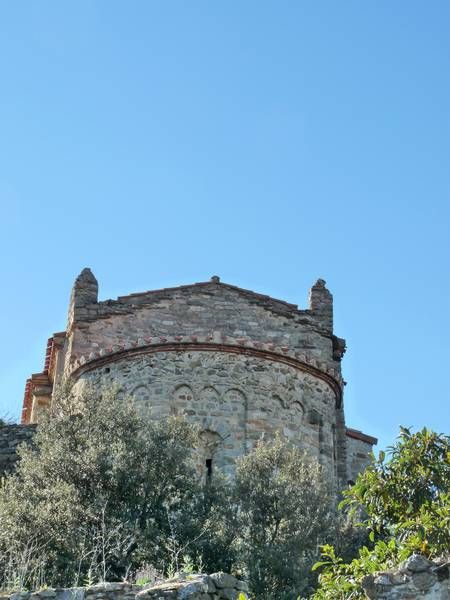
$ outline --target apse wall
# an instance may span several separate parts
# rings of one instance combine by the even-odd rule
[[[133,397],[142,414],[152,419],[160,419],[169,415],[184,415],[199,427],[203,441],[202,458],[205,467],[222,469],[226,473],[233,473],[235,459],[250,450],[260,438],[271,439],[278,432],[319,460],[333,479],[336,474],[337,449],[336,444],[337,413],[335,393],[327,383],[313,375],[281,362],[239,353],[204,350],[178,350],[123,358],[83,373],[77,386],[82,386],[82,382],[90,382],[98,386],[117,385],[120,395]]]

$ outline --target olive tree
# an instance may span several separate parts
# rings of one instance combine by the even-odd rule
[[[250,587],[256,598],[295,599],[311,585],[311,567],[317,559],[319,545],[329,539],[333,530],[333,497],[321,467],[317,462],[278,436],[272,443],[259,443],[253,452],[238,460],[234,490],[235,503],[237,508],[235,525],[238,533],[235,543],[243,572],[248,576]]]
[[[183,419],[172,418],[158,423],[139,416],[131,400],[122,400],[114,389],[96,390],[88,386],[80,395],[65,386],[54,400],[51,412],[38,427],[33,446],[20,448],[20,460],[15,474],[5,479],[0,489],[0,566],[11,565],[11,557],[27,550],[30,577],[45,571],[47,583],[74,583],[86,578],[100,579],[122,577],[137,565],[148,562],[165,571],[174,553],[166,542],[176,530],[177,544],[186,545],[185,534],[197,536],[202,527],[191,514],[199,488],[191,452],[196,433]]]

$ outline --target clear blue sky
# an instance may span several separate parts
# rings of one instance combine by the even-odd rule
[[[1,2],[0,6],[0,228],[1,276],[0,414],[19,417],[26,377],[42,369],[46,339],[65,327],[68,298],[73,280],[84,266],[91,266],[99,281],[101,299],[137,291],[204,280],[217,273],[225,281],[306,306],[308,288],[319,277],[325,278],[335,298],[335,330],[349,345],[342,367],[348,383],[345,396],[347,424],[379,437],[382,448],[394,440],[400,424],[416,427],[425,425],[450,434],[449,390],[450,322],[449,243],[450,183],[450,4],[446,1],[270,1],[132,1]]]

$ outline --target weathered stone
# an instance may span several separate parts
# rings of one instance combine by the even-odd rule
[[[10,600],[28,600],[31,594],[29,593],[31,592],[23,591],[19,591],[21,592],[16,592],[12,594],[11,593]]]
[[[5,474],[11,473],[14,469],[17,461],[18,460],[17,451],[18,446],[23,443],[30,444],[34,435],[36,427],[35,425],[0,424],[0,477]]]
[[[180,576],[145,589],[139,592],[136,596],[136,600],[156,600],[160,598],[164,598],[182,600],[218,600],[220,597],[228,600],[235,600],[238,596],[239,592],[236,587],[223,588],[217,591],[213,576],[200,574],[196,575]],[[240,583],[234,577],[226,578],[226,574],[220,573],[216,575],[221,583],[236,584]]]
[[[418,554],[414,554],[401,564],[401,569],[408,570],[412,572],[417,573],[423,572],[429,570],[433,566],[433,562],[429,560],[425,557]]]
[[[418,599],[425,600],[450,600],[450,582],[448,576],[448,570],[443,569],[448,563],[432,562],[418,555],[414,555],[399,566],[399,570],[379,573],[365,577],[362,583],[366,596],[371,600],[414,600]],[[437,576],[442,571],[442,577]],[[447,572],[447,577],[443,576]]]
[[[223,588],[219,590],[219,597],[223,599],[224,600],[237,600],[240,591],[234,588],[230,588],[226,587],[228,588]]]
[[[343,379],[339,368],[346,342],[333,334],[333,300],[322,279],[311,288],[309,309],[303,310],[292,304],[221,282],[217,275],[207,282],[120,297],[116,300],[98,301],[98,284],[90,270],[85,268],[76,281],[71,295],[67,332],[55,334],[49,341],[45,370],[28,380],[24,403],[23,422],[39,419],[39,411],[51,403],[52,387],[56,389],[64,376],[71,376],[80,392],[87,381],[99,386],[115,382],[123,393],[133,396],[142,413],[152,419],[160,419],[171,414],[183,414],[200,427],[203,437],[198,453],[198,463],[205,476],[216,466],[232,476],[236,458],[250,450],[262,436],[270,440],[278,431],[295,444],[316,456],[335,485],[348,482],[369,461],[368,454],[375,439],[367,436],[348,438],[342,406]]]
[[[214,573],[210,575],[211,580],[213,581],[217,588],[235,588],[238,581],[235,577],[223,572],[217,572],[219,573]]]
[[[246,589],[246,584],[225,573],[217,573],[213,575],[221,584],[229,586],[217,589],[213,577],[205,574],[192,574],[181,573],[173,578],[154,585],[140,586],[124,582],[105,582],[85,588],[67,588],[47,589],[34,592],[20,592],[9,595],[0,595],[0,600],[48,600],[52,599],[59,600],[128,600],[237,600],[240,590]]]

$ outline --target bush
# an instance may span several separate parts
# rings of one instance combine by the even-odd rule
[[[38,427],[33,448],[22,447],[16,475],[6,478],[0,493],[0,572],[19,548],[28,550],[29,576],[21,574],[21,585],[33,585],[36,574],[45,571],[47,584],[77,584],[84,579],[100,580],[122,578],[139,564],[150,563],[163,572],[167,570],[174,557],[174,551],[166,542],[176,529],[180,546],[186,545],[185,533],[192,534],[192,512],[199,488],[191,456],[196,432],[182,420],[173,418],[161,423],[144,421],[140,418],[131,402],[120,400],[114,390],[104,390],[100,395],[88,388],[80,398],[66,388],[55,400],[51,415]]]
[[[398,441],[387,453],[381,452],[378,460],[358,476],[355,485],[346,492],[342,507],[349,509],[351,514],[360,515],[360,524],[370,531],[370,544],[360,548],[358,556],[349,563],[337,556],[333,547],[323,546],[323,561],[317,564],[316,568],[321,567],[320,586],[314,596],[314,600],[348,599],[365,598],[360,582],[363,577],[376,571],[389,569],[416,552],[431,558],[447,552],[450,546],[450,437],[425,429],[413,434],[407,429],[402,427]]]
[[[271,443],[260,443],[253,452],[238,460],[235,480],[231,482],[216,472],[206,485],[200,482],[194,461],[197,432],[180,417],[157,422],[140,417],[131,400],[122,400],[113,388],[100,392],[88,386],[78,395],[68,388],[61,389],[54,399],[51,412],[38,426],[33,447],[22,447],[16,473],[5,480],[0,488],[0,588],[36,588],[43,584],[65,586],[135,577],[141,579],[173,574],[180,569],[230,572],[248,577],[253,597],[279,600],[296,598],[315,583],[310,567],[317,559],[318,545],[333,540],[334,524],[333,496],[325,483],[320,465],[280,438]]]
[[[252,453],[238,460],[234,493],[235,504],[237,508],[236,519],[237,534],[235,542],[241,567],[248,578],[251,591],[256,598],[273,599],[293,599],[304,593],[312,584],[311,567],[318,557],[318,545],[333,537],[333,496],[324,479],[320,465],[279,437],[272,443],[260,443]]]

